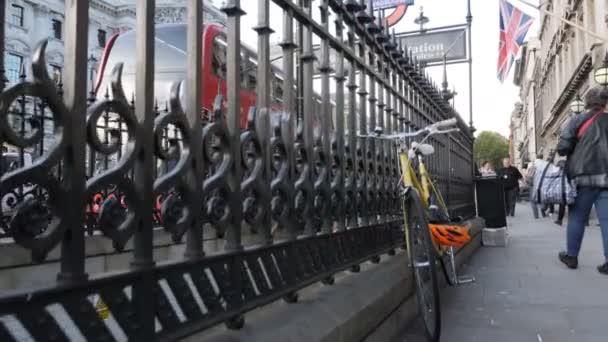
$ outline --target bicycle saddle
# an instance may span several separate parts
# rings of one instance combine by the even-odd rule
[[[419,153],[425,156],[433,154],[435,152],[433,146],[429,144],[420,144],[416,142],[413,142],[411,148],[414,152]]]

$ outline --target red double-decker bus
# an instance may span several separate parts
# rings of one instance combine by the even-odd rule
[[[154,93],[157,100],[162,104],[168,100],[170,84],[177,81],[185,80],[188,72],[187,67],[186,24],[164,24],[155,26],[155,76]],[[202,89],[201,98],[202,112],[205,120],[211,111],[216,95],[221,94],[226,98],[227,83],[226,78],[226,54],[227,46],[225,28],[217,24],[208,24],[203,27],[202,47]],[[136,31],[128,31],[120,34],[116,34],[110,38],[103,52],[99,67],[95,87],[96,92],[103,93],[108,84],[112,68],[118,63],[123,62],[123,73],[122,82],[125,95],[129,96],[135,92],[136,44]],[[243,43],[241,49],[241,61],[240,120],[242,130],[246,127],[248,109],[256,104],[257,70],[257,54]],[[271,117],[275,117],[287,110],[283,105],[283,94],[285,90],[283,84],[282,71],[275,66],[271,66]],[[317,130],[320,122],[321,108],[321,97],[315,93],[314,125]],[[335,111],[332,103],[332,129],[335,115]],[[295,105],[290,111],[295,114]]]

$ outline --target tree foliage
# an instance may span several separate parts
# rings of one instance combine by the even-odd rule
[[[474,149],[475,159],[480,168],[484,161],[489,161],[495,169],[496,168],[502,167],[502,159],[509,157],[509,143],[507,139],[498,133],[489,131],[482,131],[475,140]]]

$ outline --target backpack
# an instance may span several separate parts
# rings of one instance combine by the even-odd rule
[[[550,163],[544,168],[537,191],[537,202],[545,204],[573,204],[576,196],[576,189],[567,178],[564,168]]]

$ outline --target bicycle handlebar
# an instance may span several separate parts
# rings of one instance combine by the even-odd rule
[[[427,137],[436,134],[445,134],[453,132],[460,132],[459,128],[454,127],[457,123],[457,118],[452,118],[447,120],[441,121],[430,125],[424,128],[414,132],[406,132],[387,135],[381,134],[381,130],[377,129],[375,135],[357,135],[360,137],[365,138],[369,138],[381,140],[387,140],[391,141],[403,139],[416,137],[423,134],[427,134]]]
[[[445,129],[446,130],[454,128],[454,127],[457,123],[457,119],[456,118],[452,118],[446,120],[435,123],[427,127],[431,132],[434,128],[436,130],[440,130]]]

